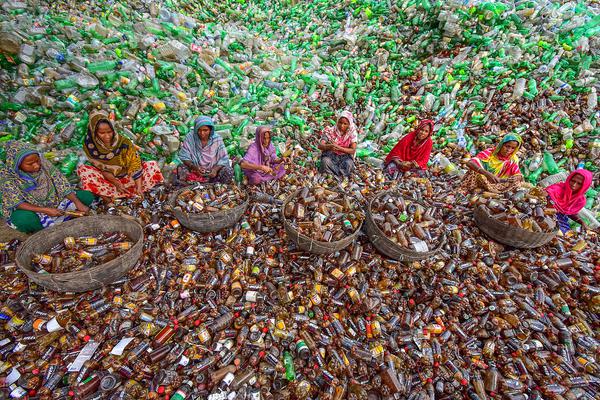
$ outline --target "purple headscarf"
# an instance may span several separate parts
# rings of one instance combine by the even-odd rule
[[[248,162],[254,164],[271,166],[271,162],[276,161],[276,150],[271,140],[266,149],[263,145],[263,140],[266,132],[271,130],[266,126],[260,126],[256,128],[255,137],[255,141],[249,146],[246,154],[243,159]]]

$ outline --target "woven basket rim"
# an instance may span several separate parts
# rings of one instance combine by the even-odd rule
[[[403,247],[393,241],[385,235],[385,234],[379,227],[372,217],[372,203],[380,197],[386,194],[399,193],[398,191],[392,190],[384,190],[372,197],[368,204],[366,216],[372,228],[378,235],[380,239],[379,240],[392,247],[397,249],[401,253],[403,253],[410,257],[417,257],[423,259],[437,254],[446,242],[446,236],[445,232],[441,235],[439,244],[432,249],[426,252],[420,252]],[[419,202],[411,199],[412,202],[422,205],[424,205]],[[369,233],[366,233],[370,240],[373,235]]]
[[[493,218],[489,213],[487,208],[480,204],[476,208],[473,214],[477,226],[485,233],[497,241],[515,247],[539,247],[547,243],[556,236],[557,231],[551,232],[532,232],[525,229],[504,223]],[[502,227],[503,234],[497,233],[495,227]]]
[[[77,221],[82,222],[80,221],[86,219],[95,220],[100,219],[104,220],[108,219],[119,220],[121,223],[128,224],[139,232],[139,237],[128,251],[112,260],[113,261],[120,259],[133,250],[134,247],[141,244],[143,247],[144,237],[143,227],[137,221],[119,216],[113,215],[98,215],[82,217],[58,224],[35,233],[25,240],[18,249],[15,255],[15,262],[19,269],[29,277],[32,276],[42,278],[46,277],[50,279],[56,278],[67,279],[74,279],[99,272],[105,268],[107,263],[100,264],[91,268],[85,270],[72,272],[39,274],[33,270],[22,265],[19,259],[21,255],[32,243],[37,242],[42,235],[47,234],[49,230],[56,231],[64,230],[65,226],[70,225]]]
[[[186,190],[192,190],[199,185],[197,184],[193,184],[179,189],[172,193],[169,199],[169,204],[173,209],[173,213],[179,213],[190,219],[210,221],[220,217],[227,216],[248,206],[249,202],[249,196],[245,193],[245,198],[243,202],[233,208],[226,210],[219,210],[214,212],[200,213],[192,213],[182,210],[176,209],[176,199],[180,193]],[[200,183],[200,185],[211,186],[215,186],[215,183]],[[228,184],[218,184],[230,187],[234,185]]]
[[[298,188],[294,192],[287,196],[282,205],[280,211],[284,226],[288,228],[295,233],[297,237],[306,240],[313,242],[324,247],[338,247],[343,245],[343,242],[347,241],[349,237],[350,238],[355,238],[359,234],[365,220],[365,217],[361,221],[359,225],[353,233],[349,235],[344,238],[334,242],[327,242],[316,240],[302,233],[291,224],[287,219],[284,211],[286,206],[293,198],[297,196],[302,189]],[[347,245],[342,246],[346,248]],[[352,196],[348,196],[356,199]]]

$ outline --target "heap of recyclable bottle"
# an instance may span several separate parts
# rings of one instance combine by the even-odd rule
[[[125,277],[106,288],[79,294],[49,292],[26,280],[12,262],[17,242],[0,244],[2,291],[0,295],[0,392],[11,398],[48,399],[268,399],[280,398],[381,399],[505,398],[510,399],[595,399],[600,388],[597,332],[600,307],[599,244],[596,236],[565,236],[536,251],[513,251],[485,238],[471,221],[470,197],[448,193],[449,176],[437,173],[424,185],[422,177],[399,185],[384,180],[380,173],[361,166],[356,179],[341,182],[315,175],[311,167],[299,167],[283,181],[250,190],[251,204],[243,218],[231,229],[210,234],[200,234],[181,227],[168,210],[168,190],[156,187],[145,199],[119,201],[102,211],[138,219],[144,226],[146,242],[141,260]],[[437,257],[419,262],[401,263],[379,255],[364,235],[343,251],[321,256],[299,252],[282,231],[281,201],[294,191],[310,184],[354,195],[363,207],[371,196],[386,186],[440,210],[436,217],[449,238]]]
[[[458,146],[463,156],[493,142],[503,132],[516,130],[525,134],[527,177],[533,182],[550,173],[539,161],[548,151],[566,171],[582,163],[587,169],[598,169],[597,106],[597,72],[598,25],[593,7],[581,1],[432,1],[428,0],[312,2],[285,1],[278,8],[265,1],[208,2],[199,0],[89,2],[66,1],[50,5],[41,2],[10,0],[0,6],[0,65],[0,141],[17,138],[40,143],[63,172],[72,174],[81,155],[79,147],[86,130],[88,111],[101,103],[113,109],[119,131],[141,146],[145,158],[158,158],[167,173],[178,162],[176,154],[181,138],[190,131],[196,114],[214,115],[231,156],[240,156],[251,140],[256,123],[276,124],[281,128],[280,143],[289,138],[296,144],[331,123],[336,112],[345,106],[354,112],[361,131],[357,155],[375,164],[412,127],[414,120],[428,116],[436,119],[435,147]]]

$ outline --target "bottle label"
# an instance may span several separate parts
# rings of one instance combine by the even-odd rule
[[[58,322],[56,318],[57,317],[53,317],[46,325],[46,328],[48,332],[53,332],[61,330],[63,328]]]
[[[110,353],[110,354],[120,356],[122,355],[126,347],[134,338],[123,338],[114,346]]]

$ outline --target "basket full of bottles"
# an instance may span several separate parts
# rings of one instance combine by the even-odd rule
[[[248,196],[235,185],[215,184],[208,184],[202,183],[183,188],[175,192],[171,197],[170,203],[174,214],[181,224],[189,229],[202,233],[218,231],[235,225],[246,211],[249,203]]]
[[[282,206],[282,217],[286,234],[302,251],[318,254],[330,254],[345,248],[353,242],[360,232],[364,218],[364,214],[359,208],[358,202],[352,197],[320,186],[306,187],[297,190],[287,197]]]
[[[144,236],[142,227],[133,220],[117,216],[103,215],[78,218],[46,229],[29,237],[17,251],[15,259],[17,265],[30,280],[48,289],[60,292],[82,292],[95,289],[115,282],[130,270],[139,261],[143,248]]]
[[[393,259],[403,261],[414,261],[426,259],[435,255],[447,241],[440,209],[432,206],[428,206],[409,198],[398,192],[392,191],[385,191],[376,195],[369,203],[366,218],[366,229],[368,238],[380,252]]]
[[[520,190],[512,194],[491,196],[476,199],[478,204],[474,212],[474,219],[480,230],[495,240],[503,244],[518,248],[534,248],[542,246],[549,242],[556,236],[557,230],[556,217],[555,219],[556,210],[548,206],[545,196],[536,189],[530,190]]]

